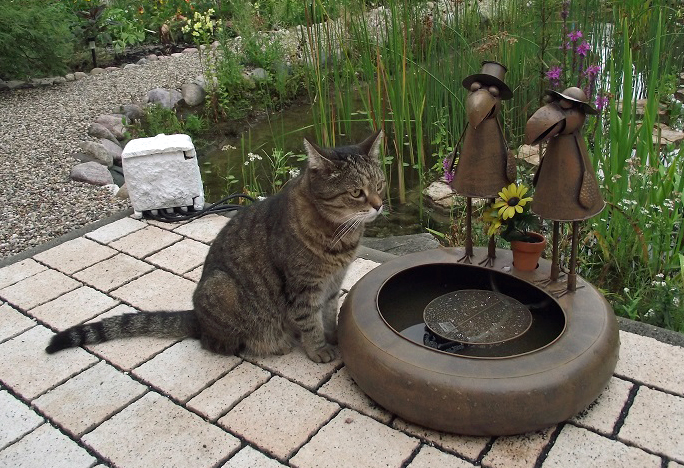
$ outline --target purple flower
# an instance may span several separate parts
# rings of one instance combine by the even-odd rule
[[[596,107],[599,111],[603,109],[607,106],[609,102],[609,98],[606,96],[598,96],[595,101],[595,103]]]
[[[447,157],[444,158],[443,163],[444,176],[447,183],[451,183],[453,180],[454,176],[454,172],[449,170],[452,164],[452,159],[447,156]]]
[[[583,37],[583,33],[579,30],[575,31],[574,31],[568,34],[568,38],[573,42],[575,42],[579,40],[579,39]]]
[[[558,66],[549,69],[546,73],[546,77],[551,81],[559,80],[562,72],[562,68]]]
[[[592,78],[597,75],[601,71],[601,67],[598,65],[594,65],[587,67],[584,74],[590,78]]]
[[[581,56],[586,56],[591,49],[590,45],[587,41],[583,41],[576,49],[576,53]]]

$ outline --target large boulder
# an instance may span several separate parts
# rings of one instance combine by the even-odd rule
[[[113,165],[113,156],[102,143],[95,142],[89,141],[85,141],[80,144],[82,151],[91,158],[95,162],[105,166],[105,167],[109,167]]]
[[[111,156],[114,164],[121,165],[122,153],[122,147],[117,143],[115,143],[107,139],[100,139],[99,142],[106,150]]]
[[[196,83],[187,83],[182,85],[181,90],[183,98],[187,106],[193,107],[202,104],[204,101],[206,94],[202,86]]]
[[[115,113],[122,114],[126,116],[129,121],[138,121],[144,117],[145,113],[142,107],[138,105],[134,104],[127,104],[119,106],[115,109]]]
[[[182,94],[178,91],[174,89],[154,88],[148,92],[148,102],[160,105],[165,108],[169,109],[173,109],[179,101],[183,98]]]
[[[113,142],[117,142],[117,138],[114,135],[108,128],[101,124],[97,123],[92,123],[88,130],[88,135],[97,138],[110,140]]]
[[[112,175],[106,167],[96,162],[88,162],[79,164],[73,167],[71,171],[71,180],[88,183],[94,185],[103,186],[108,185],[113,183]]]
[[[123,140],[125,137],[126,128],[125,127],[128,123],[128,119],[125,115],[121,114],[104,114],[106,115],[101,115],[96,118],[95,123],[101,124],[105,127],[115,136],[117,140]]]

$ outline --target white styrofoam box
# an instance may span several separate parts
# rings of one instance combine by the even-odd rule
[[[122,153],[122,163],[124,176],[134,211],[134,216],[140,218],[143,211],[192,206],[198,211],[204,207],[204,194],[201,177],[194,146],[189,136],[184,134],[165,135],[161,134],[154,137],[131,140],[125,147]]]

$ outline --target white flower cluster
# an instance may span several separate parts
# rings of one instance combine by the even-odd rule
[[[244,162],[244,165],[248,166],[251,162],[252,163],[257,160],[262,160],[262,158],[260,155],[253,153],[249,152],[247,156],[248,156],[248,160]]]
[[[290,178],[294,178],[300,175],[300,170],[296,168],[293,168],[289,170],[289,172]]]
[[[663,281],[664,279],[664,275],[663,273],[659,273],[655,275],[656,279],[657,280],[652,281],[652,286],[657,286],[664,287],[667,285],[665,281]]]

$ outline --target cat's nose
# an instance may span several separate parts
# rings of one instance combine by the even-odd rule
[[[372,208],[376,210],[380,210],[382,208],[383,202],[381,197],[377,194],[370,194],[372,195],[368,196],[368,201]]]

